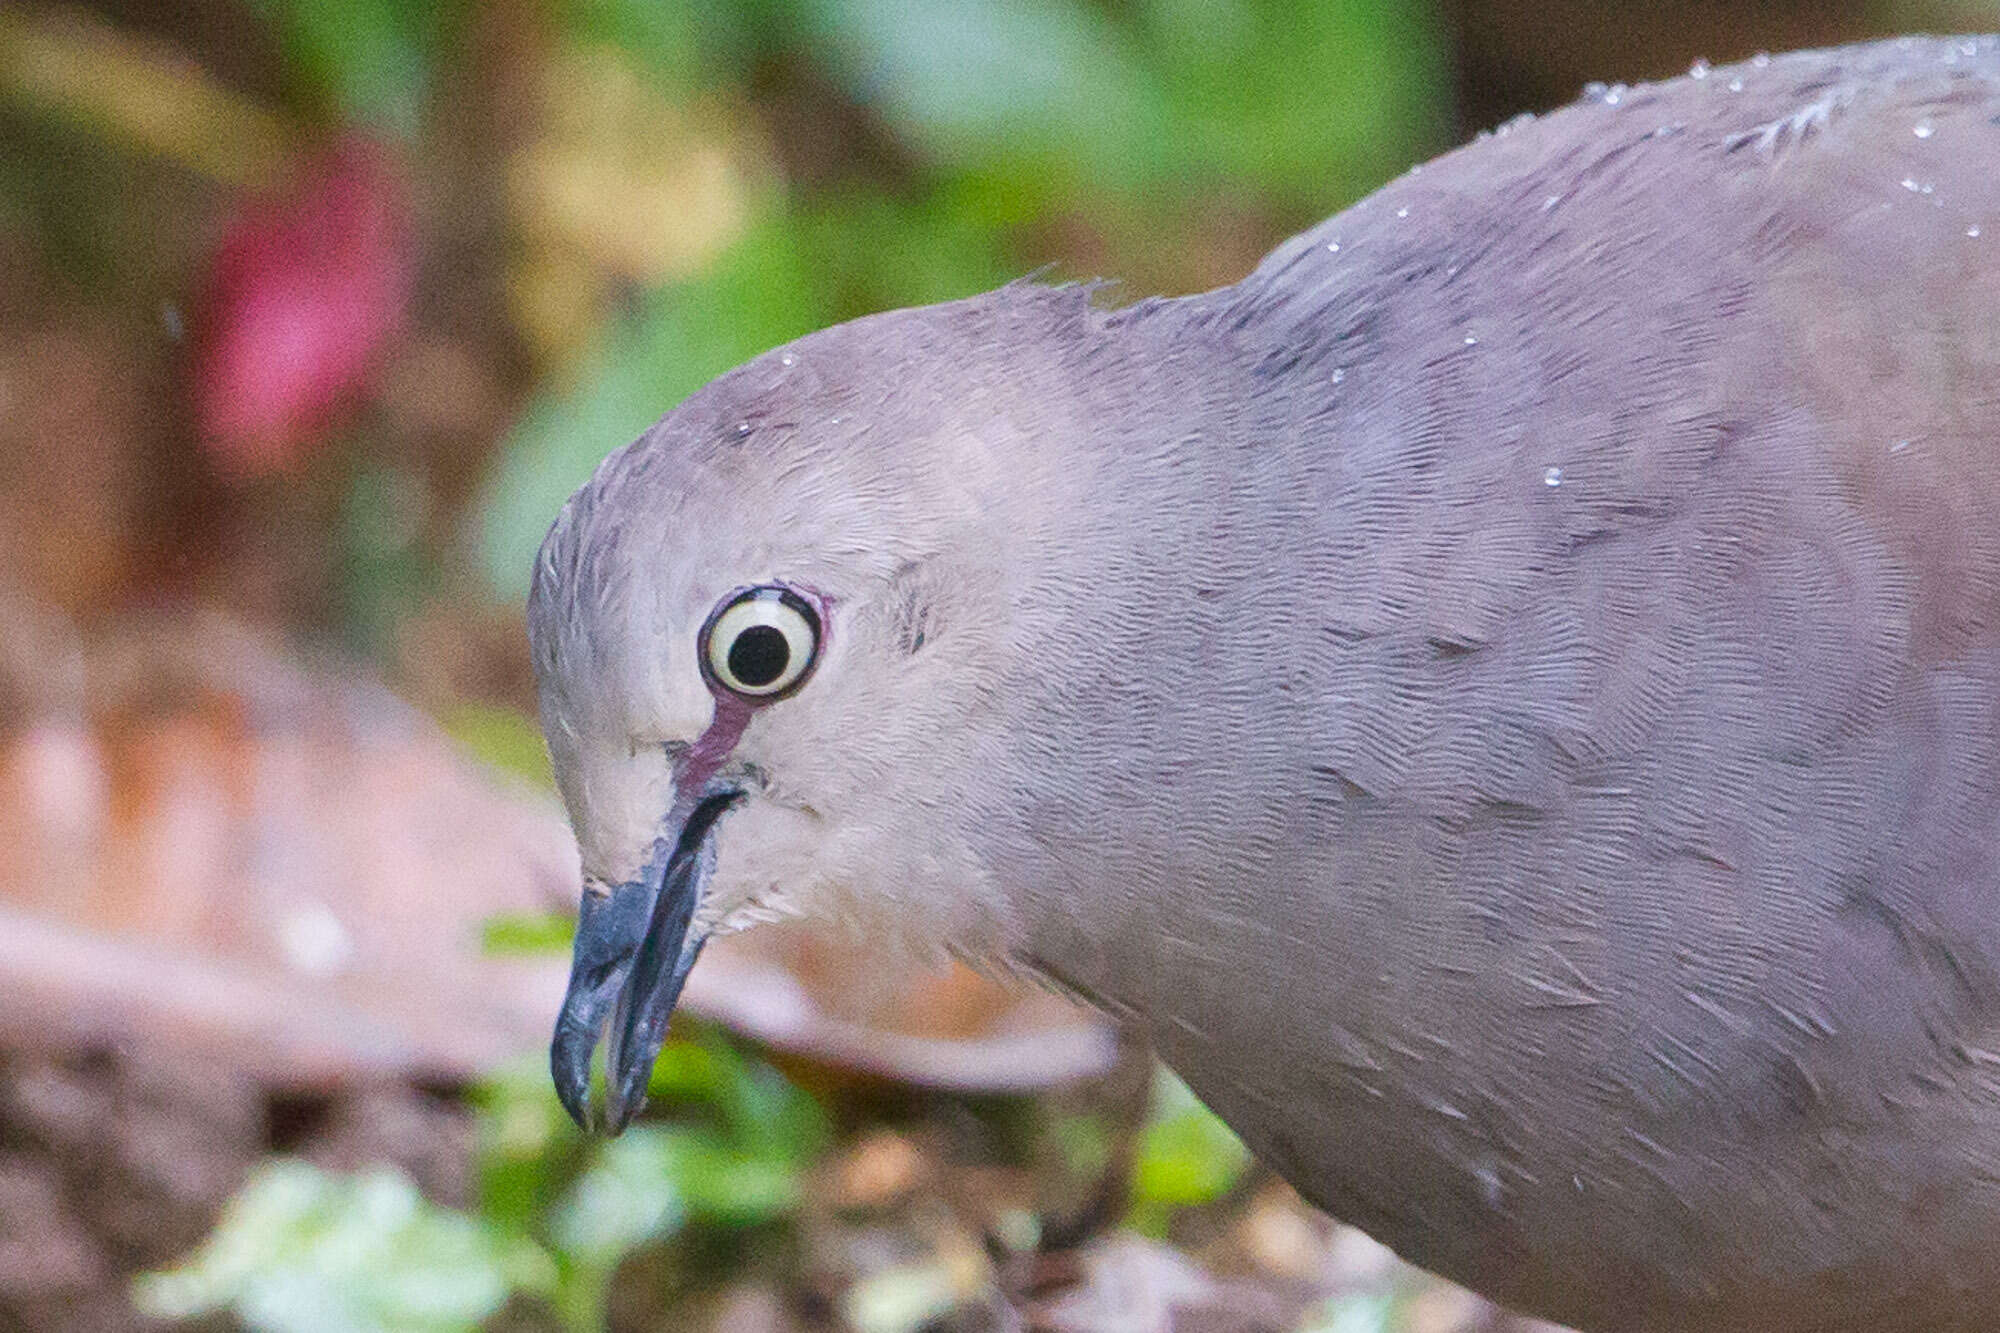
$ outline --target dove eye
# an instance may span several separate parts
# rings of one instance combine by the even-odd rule
[[[785,587],[766,585],[735,593],[718,605],[701,632],[700,655],[704,670],[713,683],[742,697],[759,701],[777,698],[800,685],[815,664],[821,633],[818,615],[806,600]]]

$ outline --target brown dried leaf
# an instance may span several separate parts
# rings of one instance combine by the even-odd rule
[[[86,651],[82,707],[43,699],[0,744],[0,1042],[50,1049],[123,1040],[195,1045],[280,1082],[340,1080],[371,1071],[460,1079],[544,1043],[563,983],[565,959],[490,959],[479,952],[481,923],[500,913],[569,910],[577,895],[576,855],[566,827],[548,799],[470,763],[428,719],[367,678],[333,666],[307,667],[229,621],[197,619],[119,629]],[[715,943],[688,986],[687,1006],[787,1051],[874,1075],[958,1089],[1033,1089],[1101,1072],[1114,1054],[1103,1023],[1051,995],[1006,988],[966,971],[895,977],[856,943],[791,927],[773,927]]]

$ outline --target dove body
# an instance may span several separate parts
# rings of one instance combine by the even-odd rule
[[[557,520],[538,567],[530,620],[550,748],[585,858],[586,910],[554,1065],[573,1110],[599,1030],[610,1031],[612,1123],[635,1110],[672,999],[707,934],[778,914],[836,918],[898,950],[962,953],[1048,981],[1139,1026],[1190,1084],[1309,1199],[1423,1264],[1514,1306],[1595,1330],[1977,1329],[2000,1301],[2000,315],[2000,48],[1965,38],[1811,52],[1598,97],[1447,155],[1288,243],[1234,287],[1107,312],[1084,289],[1025,286],[816,333],[716,381],[610,460]]]

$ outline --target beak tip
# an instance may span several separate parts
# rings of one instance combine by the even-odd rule
[[[617,1137],[625,1130],[645,1104],[645,1093],[643,1085],[636,1095],[623,1095],[614,1091],[607,1094],[606,1112],[601,1130],[606,1137]]]
[[[591,1131],[593,1119],[589,1087],[589,1049],[585,1049],[581,1063],[577,1060],[574,1041],[565,1040],[566,1034],[559,1031],[550,1051],[551,1076],[559,1100],[571,1119],[586,1133]]]
[[[717,819],[742,797],[737,789],[712,791],[679,817],[671,837],[662,836],[640,877],[585,896],[580,905],[570,980],[551,1045],[550,1066],[558,1096],[570,1117],[587,1132],[621,1133],[644,1106],[652,1069],[681,989],[708,933],[692,924],[714,856],[707,840]],[[591,1061],[601,1040],[605,1048],[606,1091],[601,1109],[590,1105]]]

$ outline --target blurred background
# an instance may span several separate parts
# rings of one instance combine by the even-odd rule
[[[2000,0],[1348,0],[1320,5],[1227,0],[0,0],[0,1329],[958,1331],[1523,1329],[1311,1213],[1147,1059],[1086,1015],[962,975],[885,978],[840,939],[778,929],[710,950],[654,1082],[654,1112],[616,1144],[586,1142],[561,1117],[539,1055],[561,986],[576,859],[547,787],[520,622],[530,556],[559,503],[599,459],[712,375],[782,340],[869,311],[966,295],[1027,273],[1120,280],[1113,301],[1233,282],[1272,244],[1484,126],[1571,100],[1587,80],[1639,80],[1770,51],[1908,31],[2000,28]]]

